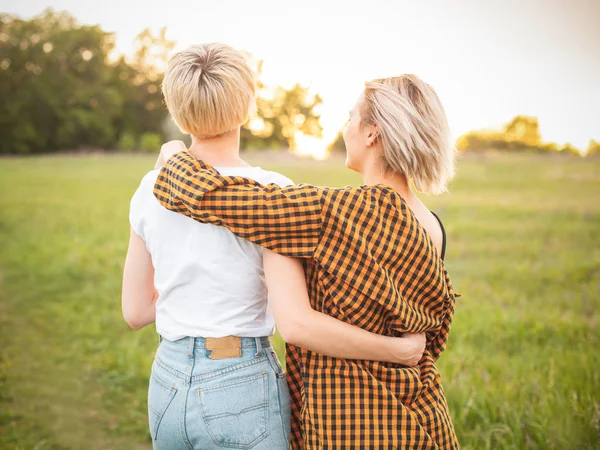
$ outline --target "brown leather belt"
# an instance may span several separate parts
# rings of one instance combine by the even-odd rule
[[[210,359],[223,359],[239,357],[242,355],[242,351],[241,338],[234,336],[226,336],[228,337],[214,338],[205,338],[205,349],[212,351],[208,357]]]

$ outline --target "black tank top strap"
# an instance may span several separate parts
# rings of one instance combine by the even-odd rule
[[[443,224],[441,220],[438,216],[438,215],[431,211],[431,213],[435,216],[439,223],[442,231],[442,238],[443,236],[442,243],[441,258],[443,261],[445,257],[446,245],[446,232]]]

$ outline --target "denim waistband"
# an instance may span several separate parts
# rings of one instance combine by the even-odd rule
[[[182,346],[188,349],[192,344],[194,348],[205,348],[205,337],[185,337],[175,341],[170,341],[166,339],[159,335],[160,342],[164,344]],[[270,337],[265,336],[263,337],[241,337],[241,344],[242,348],[254,348],[258,347],[257,341],[261,342],[260,343],[260,347],[271,347]]]

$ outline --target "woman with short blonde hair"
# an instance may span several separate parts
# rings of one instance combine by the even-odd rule
[[[275,318],[281,334],[286,340],[317,352],[340,358],[380,360],[409,365],[417,364],[424,348],[425,338],[421,333],[398,339],[371,333],[313,310],[310,306],[303,270],[298,261],[275,254],[237,237],[226,229],[199,223],[163,208],[152,194],[158,173],[155,169],[146,175],[132,198],[130,213],[131,233],[123,280],[122,306],[124,318],[132,328],[138,329],[155,321],[161,339],[152,368],[149,386],[148,405],[150,431],[154,448],[174,450],[231,448],[280,449],[289,447],[290,403],[286,377],[271,346]],[[239,156],[240,128],[254,108],[254,75],[241,53],[223,44],[207,44],[192,47],[172,56],[162,84],[167,107],[182,131],[192,135],[191,154],[216,166],[222,176],[251,179],[262,184],[289,185],[293,182],[280,174],[249,166]],[[286,291],[281,293],[278,278],[282,269],[285,274]],[[267,288],[269,292],[271,310],[267,308]]]
[[[213,43],[201,45],[196,45],[176,54],[169,60],[162,86],[165,102],[171,116],[183,133],[188,134],[198,139],[215,138],[240,127],[256,110],[255,95],[256,87],[254,73],[242,53],[224,44]]]
[[[369,81],[352,110],[343,135],[347,151],[346,166],[363,174],[364,184],[357,188],[325,188],[308,185],[290,186],[262,185],[251,179],[225,176],[190,153],[183,151],[172,156],[161,170],[153,192],[163,206],[201,222],[224,226],[238,236],[285,256],[303,259],[311,304],[316,310],[380,335],[399,336],[411,332],[426,332],[427,349],[416,368],[382,362],[346,360],[322,354],[310,349],[289,345],[287,355],[288,380],[292,401],[292,448],[297,449],[401,448],[406,449],[426,448],[457,449],[458,445],[436,363],[446,344],[454,312],[456,294],[444,265],[446,239],[442,223],[412,191],[411,182],[417,190],[429,193],[442,193],[454,172],[454,149],[450,142],[446,116],[433,89],[413,74]],[[271,271],[276,280],[268,287],[276,296],[290,292],[285,272],[275,266]],[[164,158],[183,148],[175,143],[164,147]]]

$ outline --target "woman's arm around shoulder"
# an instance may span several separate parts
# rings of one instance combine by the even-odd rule
[[[249,178],[222,175],[214,168],[196,159],[190,152],[182,151],[168,157],[161,157],[159,163],[166,159],[154,186],[154,195],[161,205],[172,211],[182,214],[201,222],[225,227],[238,236],[282,255],[300,258],[312,258],[322,238],[324,221],[336,220],[336,212],[343,213],[343,208],[336,208],[337,204],[350,206],[349,191],[361,191],[357,188],[329,188],[303,184],[281,187],[276,184],[263,185]]]

